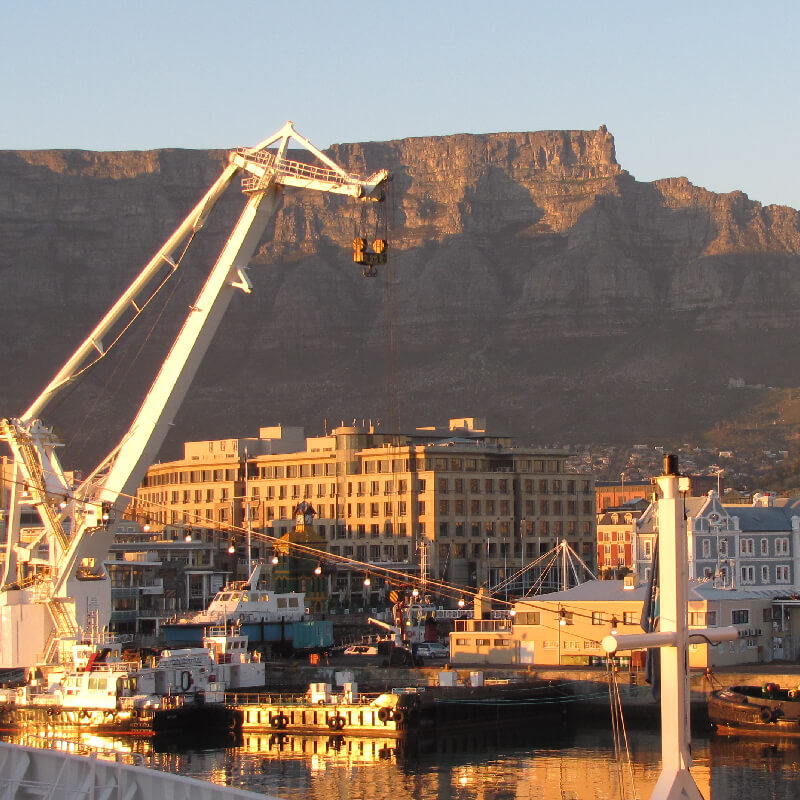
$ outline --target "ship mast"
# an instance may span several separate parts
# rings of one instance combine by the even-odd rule
[[[664,474],[656,479],[660,495],[656,507],[659,536],[660,632],[626,635],[611,634],[603,639],[602,647],[610,656],[619,651],[646,648],[660,648],[661,668],[661,703],[662,771],[651,795],[651,800],[704,800],[690,772],[692,764],[691,752],[688,657],[688,645],[690,641],[722,642],[739,638],[739,630],[733,627],[700,629],[689,632],[687,607],[688,591],[688,565],[686,524],[684,512],[684,500],[689,480],[679,476],[677,456],[668,454],[664,460]]]

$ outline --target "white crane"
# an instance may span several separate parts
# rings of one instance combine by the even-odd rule
[[[381,201],[389,173],[384,169],[364,178],[348,173],[296,132],[289,121],[279,131],[256,146],[231,152],[222,174],[22,416],[0,420],[0,439],[7,441],[12,453],[6,547],[0,570],[0,667],[20,667],[62,659],[94,618],[103,626],[110,618],[110,590],[102,564],[115,530],[115,517],[123,511],[158,452],[234,291],[252,291],[246,268],[281,197],[283,186],[347,195],[365,201]],[[95,360],[105,354],[104,339],[112,339],[124,316],[140,314],[163,270],[178,270],[181,253],[238,172],[243,175],[242,190],[249,198],[133,421],[124,436],[87,478],[75,484],[68,480],[56,454],[59,443],[52,430],[39,420],[45,406]],[[309,151],[319,163],[298,162],[286,157],[290,139]],[[21,512],[24,506],[36,506],[42,526],[21,527]]]

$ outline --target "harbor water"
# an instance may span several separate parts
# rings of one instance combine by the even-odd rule
[[[302,736],[282,733],[246,734],[235,747],[213,750],[182,750],[177,743],[157,748],[148,739],[134,743],[88,736],[82,741],[85,746],[131,753],[146,766],[290,800],[607,800],[649,797],[659,773],[660,739],[658,731],[645,726],[627,729],[629,761],[624,749],[616,754],[611,734],[593,721],[592,726],[544,727],[532,723],[524,728],[488,730],[404,741],[387,738],[338,735]],[[712,733],[693,738],[694,778],[706,800],[752,799],[787,800],[800,797],[800,740],[721,736]],[[8,734],[3,738],[30,744]]]

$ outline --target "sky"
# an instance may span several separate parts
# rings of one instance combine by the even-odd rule
[[[466,133],[607,128],[614,135],[618,162],[640,182],[682,176],[714,192],[742,191],[755,201],[800,207],[800,167],[797,144],[800,76],[800,3],[783,0],[669,0],[546,0],[393,0],[282,0],[138,0],[126,3],[109,0],[0,0],[0,150],[67,148],[94,150],[137,150],[157,148],[227,148],[258,143],[292,119],[297,130],[317,145]]]

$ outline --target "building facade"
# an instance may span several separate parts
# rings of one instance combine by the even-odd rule
[[[596,523],[592,475],[565,472],[566,451],[514,447],[510,438],[487,433],[483,419],[459,418],[444,428],[424,428],[402,436],[386,434],[367,426],[340,426],[327,435],[302,440],[299,429],[263,428],[258,439],[230,439],[186,444],[184,460],[151,466],[130,512],[138,519],[172,529],[176,539],[187,526],[216,546],[232,537],[240,548],[244,529],[250,530],[254,557],[270,556],[272,537],[281,538],[293,528],[296,507],[304,501],[314,508],[314,525],[331,555],[466,587],[494,586],[564,538],[593,567]],[[346,594],[361,591],[351,575],[339,574],[335,589]]]
[[[641,543],[643,550],[643,558],[652,562],[651,544],[647,541],[639,542],[637,527],[639,520],[649,505],[646,500],[636,500],[619,507],[608,508],[598,514],[597,529],[597,564],[598,576],[606,578],[620,578],[631,572],[636,573],[638,565],[638,550]]]
[[[613,632],[624,634],[642,633],[641,619],[646,587],[629,578],[624,581],[588,581],[571,589],[516,602],[513,617],[495,619],[476,611],[474,620],[456,620],[454,632],[450,634],[451,660],[454,664],[530,664],[539,666],[596,665],[605,664],[605,654],[601,646],[603,638]],[[782,649],[786,635],[774,636],[771,621],[775,606],[774,593],[716,588],[707,581],[690,581],[688,591],[688,621],[690,630],[733,625],[741,631],[739,640],[710,645],[701,642],[689,644],[689,667],[696,668],[737,665],[772,661],[774,657],[785,657],[774,650],[774,639],[778,639]],[[642,665],[644,653],[623,654],[619,657],[623,664],[633,660]]]

